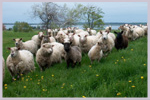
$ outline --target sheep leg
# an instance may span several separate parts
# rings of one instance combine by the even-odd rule
[[[70,60],[67,60],[67,69],[68,69],[70,64]]]
[[[14,77],[15,75],[11,69],[9,69],[10,73],[12,77],[12,81],[14,81],[15,78]]]

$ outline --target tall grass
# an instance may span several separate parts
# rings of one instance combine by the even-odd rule
[[[50,68],[45,70],[43,73],[38,66],[35,61],[36,71],[32,72],[27,75],[23,75],[21,79],[13,82],[12,83],[10,74],[6,68],[5,74],[5,78],[3,84],[3,97],[85,97],[141,97],[147,97],[147,37],[146,36],[134,41],[130,41],[127,49],[117,51],[114,47],[111,53],[106,58],[102,58],[100,62],[95,61],[91,66],[90,61],[86,53],[82,59],[81,66],[76,66],[75,68],[71,68],[67,69],[65,60],[60,64],[56,64]],[[33,35],[37,34],[37,32],[29,33],[14,33],[10,31],[3,31],[3,56],[5,61],[10,52],[5,48],[14,46],[13,38],[20,38],[22,37],[24,41],[31,39]]]

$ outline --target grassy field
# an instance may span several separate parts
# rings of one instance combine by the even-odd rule
[[[52,67],[48,69],[43,72],[41,72],[37,64],[35,63],[36,68],[35,72],[30,73],[27,75],[23,75],[21,79],[13,82],[12,83],[10,74],[6,68],[5,74],[5,78],[3,84],[3,97],[147,97],[147,38],[146,36],[134,41],[130,41],[127,49],[118,51],[114,47],[110,55],[105,58],[101,58],[103,59],[99,62],[95,61],[93,65],[90,65],[90,61],[86,53],[82,59],[81,66],[76,66],[75,68],[71,68],[67,69],[66,64],[63,60],[62,64],[56,64]],[[10,52],[5,48],[14,46],[13,38],[20,38],[22,37],[24,41],[31,39],[33,35],[37,34],[37,32],[27,33],[14,33],[10,31],[3,31],[3,56],[5,61]]]

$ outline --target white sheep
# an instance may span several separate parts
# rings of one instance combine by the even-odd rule
[[[141,29],[142,27],[144,31],[144,35],[147,35],[148,27],[148,26],[141,25]]]
[[[18,39],[13,39],[15,42],[15,46],[21,49],[22,50],[27,50],[31,52],[32,54],[36,55],[36,53],[38,49],[36,42],[32,40],[29,40],[25,42],[22,42],[22,38],[16,38]]]
[[[77,35],[80,37],[79,40],[80,41],[79,46],[81,48],[82,52],[86,52],[85,53],[89,51],[90,50],[92,46],[96,44],[98,40],[97,36],[86,36],[88,35],[83,36]]]
[[[57,63],[61,63],[62,61],[62,54],[60,53],[62,53],[59,47],[58,48],[58,44],[54,44],[54,41],[51,45],[51,43],[46,43],[42,44],[41,48],[37,51],[36,57],[36,61],[38,64],[42,72],[43,70],[44,72],[45,68],[49,68],[52,64]]]
[[[3,57],[2,61],[3,67],[3,81],[5,77],[5,61]]]
[[[79,46],[79,44],[80,44],[78,35],[74,33],[70,34],[68,34],[68,36],[70,40],[71,43],[72,41],[71,45],[74,46]]]
[[[143,37],[144,36],[144,32],[146,32],[142,29],[144,28],[138,27],[135,27],[131,28],[131,30],[134,34],[135,33],[139,35],[139,37]]]
[[[87,32],[91,35],[96,35],[96,30],[92,30],[91,28],[87,28]]]
[[[105,28],[105,31],[107,31],[111,32],[112,28],[113,27],[109,26]]]
[[[89,50],[88,55],[89,58],[91,62],[91,65],[93,61],[96,60],[99,62],[103,56],[103,52],[102,49],[103,43],[98,42]]]
[[[27,73],[35,70],[34,61],[33,54],[27,50],[20,50],[20,48],[14,47],[10,48],[7,49],[11,51],[11,52],[7,58],[6,63],[6,65],[11,75],[13,80],[14,80],[16,75],[17,75],[18,80],[20,77],[20,75],[24,74],[28,74]]]
[[[56,36],[55,39],[56,37],[57,42],[63,43],[65,41],[63,41],[66,36],[67,36],[63,31],[59,31]]]
[[[101,30],[100,32],[102,35],[98,41],[98,42],[103,43],[103,48],[102,49],[104,53],[108,53],[106,52],[110,53],[111,52],[113,47],[114,47],[115,44],[114,41],[111,36],[107,35],[110,33],[108,32],[103,32],[105,31],[102,32]]]
[[[45,34],[43,32],[39,32],[38,35],[34,35],[32,38],[32,41],[33,39],[36,43],[38,47],[39,48],[40,48],[42,39],[42,35]]]

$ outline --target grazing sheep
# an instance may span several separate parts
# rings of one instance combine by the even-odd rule
[[[96,60],[100,61],[100,60],[103,56],[103,50],[102,52],[103,43],[98,42],[89,50],[88,55],[89,58],[91,62],[91,65],[93,61]]]
[[[96,35],[96,30],[91,30],[91,28],[87,28],[87,32],[91,35]]]
[[[148,26],[141,25],[141,29],[142,27],[144,31],[144,35],[147,35],[148,27]]]
[[[107,54],[110,53],[115,44],[114,44],[114,41],[111,36],[108,35],[109,34],[109,32],[105,32],[103,31],[104,32],[100,31],[101,34],[103,35],[100,37],[100,39],[98,40],[98,42],[103,43],[103,48],[102,49],[104,53],[107,53]],[[108,53],[107,52],[108,52]]]
[[[8,69],[11,75],[13,80],[14,80],[16,75],[17,75],[18,80],[20,77],[20,75],[24,74],[28,74],[27,73],[35,70],[34,61],[33,54],[27,50],[20,50],[20,48],[14,47],[10,48],[7,49],[11,51],[11,52],[7,58],[6,63]]]
[[[137,33],[136,30],[135,32],[133,28],[132,30],[129,26],[128,35],[128,39],[133,40],[135,40],[140,37]]]
[[[81,48],[82,52],[83,52],[87,53],[91,48],[92,46],[96,44],[98,40],[97,36],[86,36],[88,35],[83,36],[77,35],[80,37],[79,40],[80,44],[79,42],[79,47]]]
[[[38,47],[39,48],[40,48],[42,39],[42,35],[45,34],[43,32],[39,32],[38,35],[34,35],[32,38],[32,41],[33,39],[36,43]]]
[[[81,50],[78,46],[71,46],[71,45],[70,41],[65,41],[64,44],[64,49],[66,52],[66,56],[67,68],[69,68],[69,65],[72,64],[72,69],[78,62],[80,65],[82,57]]]
[[[138,37],[143,37],[144,36],[144,32],[143,28],[139,27],[132,27],[134,28],[130,28],[132,32],[138,34],[140,36]]]
[[[22,42],[22,38],[19,39],[18,37],[17,39],[13,39],[15,42],[15,46],[21,49],[22,50],[27,50],[31,52],[32,54],[36,55],[36,53],[38,49],[36,42],[32,40],[29,40],[25,42]]]
[[[3,81],[5,77],[5,61],[3,57],[2,61],[3,65]]]
[[[122,49],[124,49],[128,47],[128,38],[126,36],[122,35],[123,33],[123,31],[120,32],[116,33],[118,32],[113,32],[117,34],[117,36],[115,40],[115,47],[117,50]]]

